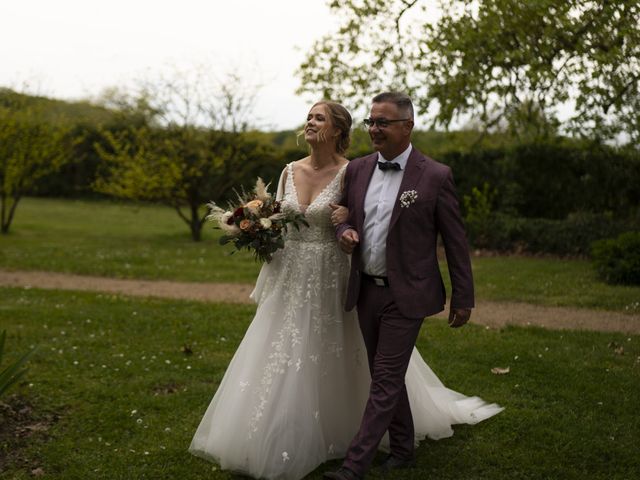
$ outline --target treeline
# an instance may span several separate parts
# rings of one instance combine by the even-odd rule
[[[137,128],[147,127],[155,142],[162,143],[171,133],[172,129],[155,124],[139,112],[106,108],[87,101],[73,102],[21,94],[8,89],[0,88],[0,125],[5,126],[10,118],[22,118],[33,125],[44,124],[63,130],[70,141],[66,146],[66,161],[55,171],[50,172],[27,190],[27,195],[73,198],[112,197],[96,190],[96,182],[105,172],[105,161],[99,152],[99,148],[109,149],[109,136],[117,136]],[[245,182],[249,184],[255,183],[255,175],[264,175],[267,179],[278,178],[284,162],[300,158],[307,153],[303,140],[297,146],[295,133],[291,131],[267,132],[250,130],[242,132],[242,141],[250,144],[261,145],[260,157],[252,160]],[[194,134],[204,138],[208,132],[204,129],[194,128]],[[8,150],[5,156],[11,156]],[[222,197],[229,196],[228,191]]]
[[[171,207],[188,226],[194,240],[199,240],[207,212],[205,206],[210,201],[225,202],[237,186],[254,184],[258,174],[268,181],[278,178],[284,161],[304,155],[304,147],[280,147],[262,133],[248,129],[243,119],[245,105],[234,92],[222,89],[222,97],[206,96],[183,85],[163,83],[155,90],[141,90],[131,97],[118,91],[99,106],[85,102],[73,103],[23,95],[9,90],[0,90],[0,164],[2,231],[7,233],[20,199],[26,195],[69,197],[103,196],[160,203]]]
[[[83,102],[74,103],[20,95],[9,90],[1,90],[0,96],[0,139],[3,143],[1,164],[3,202],[25,195],[68,197],[105,196],[159,202],[172,206],[189,226],[194,239],[199,239],[204,217],[203,205],[210,201],[224,202],[231,197],[234,187],[253,185],[257,175],[275,183],[285,163],[304,157],[308,151],[303,141],[298,145],[295,131],[267,132],[225,126],[225,122],[240,113],[230,110],[226,118],[216,123],[189,121],[160,121],[171,112],[161,110],[144,96],[112,106],[98,106]],[[463,211],[472,243],[478,248],[580,255],[588,254],[593,241],[638,228],[640,221],[640,155],[636,150],[617,148],[600,143],[574,140],[558,136],[514,140],[494,133],[478,143],[478,133],[473,131],[451,132],[422,131],[415,134],[414,143],[423,152],[453,168]],[[56,137],[48,149],[30,152],[26,145],[20,157],[12,153],[11,141],[17,145],[15,118],[21,118],[24,135],[28,124],[41,126],[36,135]],[[355,129],[348,157],[353,158],[370,152],[367,132]],[[17,175],[19,163],[31,164]],[[12,120],[14,124],[14,137],[7,133]],[[42,157],[38,165],[32,163],[36,156]]]

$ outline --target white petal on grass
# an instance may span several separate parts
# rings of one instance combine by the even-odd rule
[[[498,375],[504,375],[509,373],[510,371],[510,367],[495,367],[491,369],[491,373]]]

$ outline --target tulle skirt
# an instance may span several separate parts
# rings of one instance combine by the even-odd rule
[[[343,457],[359,426],[369,392],[370,380],[366,352],[355,312],[345,312],[342,308],[347,279],[348,259],[331,243],[305,244],[290,255],[284,250],[262,269],[252,296],[259,303],[256,313],[196,431],[190,447],[192,453],[217,463],[224,469],[271,480],[299,480],[327,460]],[[478,397],[468,397],[446,388],[414,349],[405,379],[415,425],[416,442],[426,437],[439,439],[453,435],[452,425],[461,423],[474,424],[501,411],[499,406],[486,403]],[[380,448],[389,446],[385,437]]]

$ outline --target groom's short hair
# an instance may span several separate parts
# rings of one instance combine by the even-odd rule
[[[400,92],[384,92],[377,95],[373,98],[372,103],[384,103],[386,102],[395,104],[402,113],[409,116],[412,120],[414,116],[413,104],[411,98],[407,94]]]

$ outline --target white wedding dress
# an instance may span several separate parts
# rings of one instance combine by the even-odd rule
[[[276,253],[271,263],[262,267],[252,297],[258,304],[256,314],[230,364],[192,440],[189,452],[220,464],[221,468],[259,478],[285,480],[299,480],[326,460],[343,457],[360,424],[368,394],[370,379],[365,348],[355,312],[344,312],[343,305],[348,280],[349,258],[339,250],[330,218],[329,204],[339,200],[343,168],[304,212],[311,227],[288,231],[285,248]],[[452,424],[476,423],[501,411],[500,406],[487,404],[478,397],[466,397],[445,387],[414,349],[406,377],[406,382],[415,425],[416,441],[428,437],[438,439],[453,435]],[[283,208],[300,209],[294,179],[292,164],[288,164],[285,186],[280,183],[279,196],[283,196]]]

